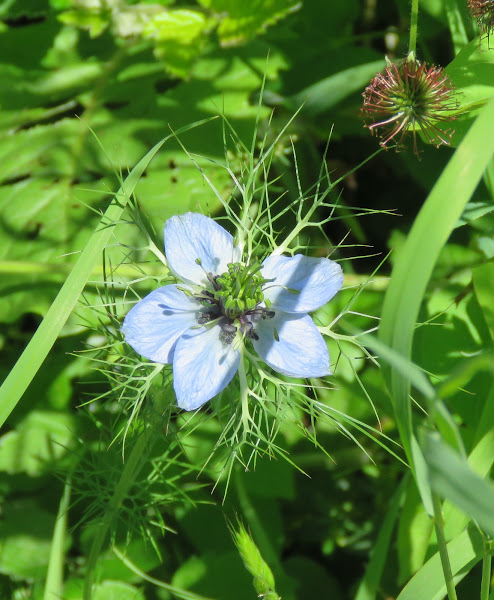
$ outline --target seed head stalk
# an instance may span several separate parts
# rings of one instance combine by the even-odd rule
[[[433,493],[434,522],[438,546],[442,569],[444,576],[448,599],[449,600],[457,600],[457,596],[454,581],[453,575],[449,558],[447,546],[444,529],[444,522],[442,514],[442,505],[439,497]]]
[[[485,555],[482,561],[482,570],[481,591],[480,600],[488,600],[490,591],[492,568],[492,558],[490,553],[491,549],[490,541],[486,538],[484,533],[484,541],[483,539]]]
[[[409,40],[409,56],[415,57],[418,27],[418,18],[419,0],[412,0],[411,9],[410,29]]]

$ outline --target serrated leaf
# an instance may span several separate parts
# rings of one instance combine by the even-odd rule
[[[185,9],[176,9],[159,13],[148,22],[143,32],[143,36],[148,39],[152,39],[155,43],[155,55],[162,60],[168,71],[174,75],[183,78],[187,77],[196,59],[201,54],[207,40],[206,33],[208,25],[206,17],[201,12]]]
[[[81,28],[82,29],[87,30],[91,38],[95,38],[101,35],[110,24],[110,14],[99,13],[95,11],[81,10],[71,10],[61,13],[58,17],[61,23]]]
[[[252,0],[248,3],[241,0],[199,0],[202,5],[208,8],[220,17],[220,23],[217,30],[221,45],[227,47],[242,44],[258,35],[264,33],[269,26],[284,18],[289,14],[301,8],[302,4],[299,0]]]

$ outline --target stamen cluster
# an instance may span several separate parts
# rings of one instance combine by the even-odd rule
[[[255,308],[258,304],[264,300],[264,295],[262,292],[262,286],[269,281],[264,279],[259,274],[261,267],[261,263],[256,263],[247,266],[241,263],[237,262],[228,264],[228,271],[212,279],[214,290],[214,297],[221,302],[225,315],[231,318],[238,316],[247,310]]]
[[[386,149],[391,140],[395,141],[397,151],[404,147],[403,140],[409,131],[413,131],[414,151],[418,154],[416,143],[416,130],[420,129],[428,141],[438,147],[442,144],[448,145],[453,130],[443,131],[436,126],[437,121],[448,121],[454,119],[450,112],[458,107],[454,96],[455,90],[449,78],[442,68],[419,62],[412,55],[397,64],[391,63],[381,72],[377,74],[363,93],[364,103],[361,111],[367,127],[374,134],[382,138],[380,145]]]
[[[255,263],[248,265],[238,262],[228,264],[228,271],[218,276],[213,276],[211,272],[207,274],[213,290],[203,290],[196,297],[204,305],[205,310],[200,312],[197,324],[205,324],[212,321],[216,321],[222,330],[221,338],[224,344],[231,344],[239,330],[243,338],[258,339],[254,326],[258,320],[275,317],[275,312],[269,310],[270,301],[264,298],[262,286],[271,281],[260,276],[261,264]],[[266,306],[259,306],[263,301]]]

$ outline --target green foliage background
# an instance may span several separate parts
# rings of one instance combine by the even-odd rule
[[[458,91],[462,111],[454,124],[452,148],[420,147],[420,160],[410,152],[382,152],[365,162],[379,147],[360,119],[361,91],[383,66],[385,56],[403,58],[408,48],[409,7],[406,0],[4,0],[0,3],[0,378],[6,378],[83,251],[88,280],[76,310],[51,316],[51,335],[61,334],[19,403],[14,391],[28,382],[29,363],[10,388],[3,387],[1,413],[7,419],[0,439],[0,597],[83,599],[83,582],[91,566],[96,584],[93,599],[254,598],[257,596],[227,527],[238,517],[246,523],[285,598],[444,598],[444,582],[430,513],[434,495],[447,499],[443,507],[454,575],[460,580],[459,597],[477,598],[482,562],[492,551],[473,523],[494,536],[493,488],[482,480],[489,475],[494,455],[493,343],[494,338],[494,51],[481,45],[463,0],[423,0],[420,2],[418,57],[445,67]],[[232,179],[224,166],[225,145],[229,150],[233,174],[241,173],[244,158],[229,140],[225,143],[220,120],[222,114],[248,146],[259,118],[259,133],[277,141],[271,172],[287,192],[284,202],[297,198],[297,177],[303,190],[316,182],[324,159],[334,180],[351,173],[330,191],[339,216],[324,232],[338,247],[347,287],[330,303],[328,319],[345,309],[359,286],[364,286],[341,325],[344,334],[371,327],[363,315],[382,316],[380,338],[367,345],[380,359],[382,371],[344,340],[329,347],[335,367],[334,389],[323,399],[334,410],[375,429],[378,444],[365,435],[364,427],[342,436],[342,427],[316,424],[318,442],[327,454],[307,442],[302,432],[287,426],[278,441],[299,469],[285,461],[261,459],[251,471],[235,470],[226,498],[220,468],[212,465],[201,471],[220,432],[220,423],[199,420],[184,450],[167,444],[167,430],[159,440],[140,448],[143,469],[132,489],[123,491],[118,518],[109,524],[107,507],[114,502],[123,470],[138,467],[126,460],[114,428],[125,407],[102,396],[110,387],[93,362],[80,352],[89,346],[102,346],[101,325],[110,331],[102,283],[114,264],[120,265],[111,300],[121,308],[128,282],[149,276],[138,288],[143,295],[162,281],[157,263],[150,262],[139,231],[116,205],[106,214],[116,227],[96,229],[113,196],[129,173],[121,203],[134,192],[161,249],[163,222],[170,216],[191,210],[221,215],[221,202],[205,184],[202,168],[224,199],[233,191]],[[99,528],[109,527],[109,536],[95,558],[92,550]],[[140,442],[129,431],[126,459]],[[140,161],[161,139],[170,137],[157,152]],[[309,240],[324,255],[324,237]],[[171,133],[179,132],[188,157]]]

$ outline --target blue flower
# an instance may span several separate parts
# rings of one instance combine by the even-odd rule
[[[173,365],[174,387],[179,407],[186,410],[195,410],[222,391],[233,378],[239,366],[243,344],[250,343],[266,364],[283,375],[304,378],[331,375],[327,346],[312,319],[308,314],[327,303],[343,285],[343,275],[340,265],[328,259],[295,255],[291,257],[273,254],[260,263],[243,264],[240,249],[234,246],[233,237],[215,221],[201,214],[188,213],[168,219],[164,227],[165,252],[169,267],[181,283],[167,285],[152,292],[136,304],[126,316],[122,328],[126,341],[137,353],[154,362]]]

